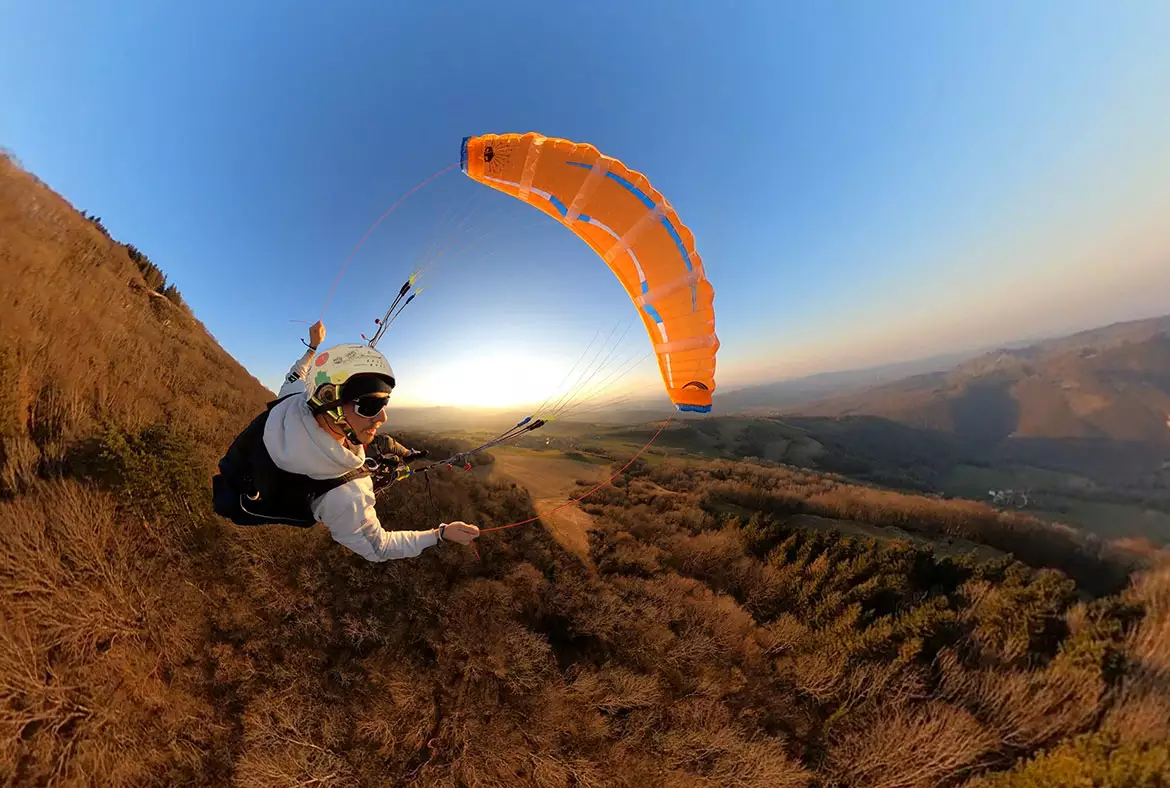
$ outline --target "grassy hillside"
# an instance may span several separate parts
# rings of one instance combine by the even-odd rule
[[[135,431],[152,424],[180,424],[211,453],[272,395],[220,347],[184,305],[157,268],[136,249],[111,239],[98,221],[84,219],[68,203],[5,157],[0,155],[0,267],[5,272],[0,299],[0,376],[6,383],[0,395],[0,434],[5,438],[0,488],[11,492],[31,480],[40,468],[62,464],[71,441],[92,435],[104,425]]]
[[[449,544],[410,561],[370,564],[332,542],[324,529],[237,529],[210,513],[208,481],[214,459],[268,396],[209,336],[148,268],[36,180],[4,161],[0,186],[0,257],[5,269],[3,324],[6,373],[0,518],[0,781],[7,785],[207,786],[767,786],[1018,786],[1107,775],[1121,786],[1165,785],[1170,738],[1170,573],[1154,564],[1135,575],[1122,555],[1025,516],[851,484],[839,476],[738,462],[661,457],[638,463],[578,512],[587,540],[566,550],[538,524],[483,534],[477,553]],[[533,516],[534,500],[516,481],[493,482],[470,473],[445,472],[392,486],[380,497],[379,514],[388,528],[418,529],[455,518],[495,527]],[[624,457],[639,428],[612,436],[560,435],[558,450],[587,478]],[[517,451],[501,473],[525,480],[550,443]],[[567,484],[564,467],[532,483]]]

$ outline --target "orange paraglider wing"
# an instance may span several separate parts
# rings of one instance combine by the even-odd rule
[[[460,166],[470,178],[521,200],[554,217],[584,240],[607,263],[637,307],[653,344],[667,392],[679,410],[709,412],[715,387],[715,356],[720,344],[715,332],[714,294],[691,234],[667,200],[640,174],[590,145],[531,133],[474,136],[463,139]]]

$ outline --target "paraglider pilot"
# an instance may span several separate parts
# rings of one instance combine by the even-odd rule
[[[316,353],[326,331],[320,320],[311,327],[309,350],[291,367],[277,398],[236,438],[221,461],[213,482],[215,511],[240,525],[284,524],[308,527],[322,521],[335,541],[372,562],[415,557],[427,548],[446,541],[468,544],[480,534],[477,526],[459,521],[439,524],[437,528],[420,531],[387,531],[376,515],[373,482],[366,462],[368,446],[403,463],[422,455],[377,432],[385,422],[385,409],[396,382],[391,367],[380,351],[363,344],[343,344]]]

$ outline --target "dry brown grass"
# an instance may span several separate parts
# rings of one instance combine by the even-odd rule
[[[953,651],[941,654],[939,666],[943,676],[942,696],[975,712],[994,732],[1003,751],[1016,754],[1034,751],[1088,728],[1101,711],[1105,685],[1099,673],[1091,670],[1082,670],[1057,661],[1044,670],[973,669],[959,665]]]
[[[233,361],[186,310],[152,296],[123,246],[110,239],[36,179],[0,155],[0,267],[6,274],[0,294],[0,373],[6,382],[0,401],[0,775],[11,784],[76,784],[95,779],[106,785],[140,785],[166,775],[196,779],[210,767],[205,752],[217,735],[216,713],[202,689],[196,660],[204,635],[204,601],[188,546],[196,516],[152,521],[122,506],[124,501],[60,476],[70,474],[73,455],[104,426],[132,431],[153,423],[180,423],[195,436],[189,461],[204,474],[226,440],[268,396],[258,383]]]
[[[1141,606],[1144,612],[1143,619],[1129,637],[1128,654],[1131,664],[1122,685],[1119,700],[1109,713],[1104,726],[1129,741],[1170,743],[1170,560],[1138,575],[1129,595],[1131,601]]]
[[[820,475],[741,463],[644,466],[590,500],[589,563],[570,554],[538,527],[507,530],[480,539],[481,559],[449,545],[411,561],[373,565],[336,546],[322,529],[230,529],[208,513],[206,482],[212,462],[267,396],[180,306],[154,295],[126,251],[31,177],[0,160],[0,263],[13,272],[0,307],[0,374],[13,383],[0,397],[0,782],[15,785],[201,785],[732,786],[954,786],[1055,747],[1061,763],[1113,758],[1118,736],[1140,743],[1145,773],[1160,767],[1170,717],[1167,690],[1170,580],[1164,568],[1143,575],[1126,595],[1090,601],[1059,572],[1041,572],[1007,558],[990,562],[936,555],[923,545],[801,528],[793,513],[869,519],[869,525],[1021,543],[1031,564],[1053,563],[1087,573],[1110,566],[1069,538],[983,510],[854,487]],[[385,522],[404,529],[431,527],[437,517],[498,525],[533,515],[527,492],[461,475],[437,474],[428,499],[418,485],[395,485],[378,504]]]
[[[199,770],[201,737],[208,735],[211,712],[204,701],[172,683],[174,667],[182,665],[200,642],[201,598],[197,590],[158,558],[168,554],[141,525],[120,517],[110,497],[67,481],[41,484],[15,501],[0,503],[0,522],[5,525],[0,547],[0,760],[0,773],[19,784],[75,784],[87,775],[103,775],[104,785],[139,784],[160,770]]]
[[[31,464],[61,461],[73,440],[91,435],[97,424],[108,423],[130,430],[179,418],[209,442],[209,457],[270,394],[221,348],[189,311],[154,297],[124,247],[81,218],[67,202],[0,155],[0,267],[6,274],[0,294],[0,368],[9,382],[0,400],[0,437],[4,438],[5,487],[29,481]]]
[[[993,734],[969,713],[944,703],[932,702],[913,709],[897,709],[871,718],[864,727],[851,732],[832,752],[832,769],[842,784],[870,788],[931,788],[968,773],[993,751],[997,743]]]
[[[534,499],[533,504],[537,514],[541,516],[541,524],[561,546],[583,559],[588,560],[589,545],[588,540],[588,532],[593,526],[592,518],[577,505],[573,504],[562,498]]]

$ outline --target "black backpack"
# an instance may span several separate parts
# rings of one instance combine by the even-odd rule
[[[218,465],[219,473],[213,477],[213,499],[216,512],[240,525],[284,524],[307,528],[317,523],[312,511],[312,503],[325,493],[354,479],[372,475],[366,468],[355,469],[339,477],[321,480],[285,471],[276,466],[264,444],[263,437],[266,421],[273,407],[295,393],[268,403],[265,411],[257,416],[235,439]]]

